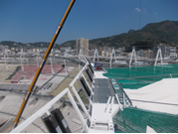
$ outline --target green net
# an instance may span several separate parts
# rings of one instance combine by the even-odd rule
[[[155,66],[151,66],[137,67],[123,68],[107,69],[108,72],[105,74],[103,75],[110,78],[114,78],[118,79],[119,82],[123,88],[136,89],[138,89],[139,88],[155,82],[160,80],[164,78],[168,78],[173,77],[173,78],[178,77],[178,64],[173,64],[171,65]]]
[[[178,122],[178,115],[175,115],[163,113],[153,112],[136,108],[130,107],[129,108],[125,108],[123,111],[119,111],[115,117],[114,116],[114,121],[117,125],[118,123],[118,129],[114,132],[121,133],[145,133],[147,125],[153,129],[158,133],[178,133],[178,126],[177,128]]]
[[[119,111],[114,118],[114,122],[118,125],[118,129],[114,132],[129,133],[145,133],[146,131],[146,127],[148,126],[154,129],[156,132],[161,133],[178,133],[178,115],[166,114],[167,113],[155,112],[146,110],[138,109],[140,108],[128,107],[130,108],[126,108],[122,111]],[[108,72],[104,75],[110,78],[112,78],[112,83],[116,83],[113,79],[113,78],[117,79],[120,84],[123,88],[136,89],[151,84],[164,78],[168,78],[173,77],[173,78],[178,77],[178,64],[171,64],[173,65],[155,66],[134,67],[128,68],[123,68],[107,69]],[[120,93],[120,89],[117,84],[114,84],[114,88],[115,87],[117,92]]]

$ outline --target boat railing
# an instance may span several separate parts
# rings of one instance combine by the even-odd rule
[[[50,112],[49,112],[53,105],[59,101],[64,95],[67,95],[72,104],[73,107],[77,113],[79,117],[82,122],[83,127],[87,126],[86,125],[85,121],[75,101],[70,92],[69,88],[67,88],[65,89],[54,98],[45,105],[31,116],[18,126],[11,131],[10,133],[19,133],[21,132],[31,124],[38,118],[40,118],[45,114],[50,115]]]
[[[86,59],[85,62],[86,63],[77,75],[69,85],[69,86],[72,90],[75,96],[80,104],[80,105],[87,116],[87,119],[84,118],[79,109],[79,108],[76,103],[69,89],[69,88],[64,89],[61,93],[60,93],[44,106],[36,112],[21,124],[12,130],[11,133],[19,133],[21,132],[38,118],[40,118],[45,114],[50,115],[50,113],[49,111],[55,103],[65,95],[67,94],[68,97],[72,104],[80,119],[83,126],[83,129],[84,127],[86,132],[88,128],[87,122],[88,118],[90,121],[90,117],[89,113],[80,97],[76,90],[74,86],[75,82],[81,77],[83,77],[86,82],[86,79],[84,75],[83,76],[83,71],[87,68],[89,63],[88,63]],[[88,84],[87,81],[86,83]]]
[[[84,69],[85,71],[88,67],[90,63],[86,60],[86,58],[84,58],[85,60],[85,65],[83,67],[73,80],[69,85],[69,86],[72,90],[72,91],[77,99],[82,109],[86,115],[87,117],[86,119],[82,118],[85,120],[84,124],[85,122],[85,126],[84,127],[86,132],[88,128],[87,121],[87,120],[91,120],[91,117],[89,111],[91,109],[87,109],[84,104],[76,89],[74,85],[80,78],[84,78],[83,79],[88,87],[92,95],[93,93],[92,88],[90,86],[87,80],[86,79],[84,73],[83,75],[84,71]],[[91,98],[89,98],[90,105],[92,103]]]
[[[122,102],[120,103],[124,105],[124,107],[131,106],[132,106],[132,102],[122,87],[118,81],[118,79],[111,79],[115,81],[112,81],[113,85],[117,85],[115,86],[114,87],[117,93],[117,91],[120,91],[116,94],[118,94],[119,101]]]

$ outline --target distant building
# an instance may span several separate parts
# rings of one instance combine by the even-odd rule
[[[145,53],[145,57],[149,58],[153,58],[153,51],[151,50],[147,50]]]
[[[89,43],[88,39],[80,38],[81,39],[77,39],[76,42],[76,54],[78,55],[80,51],[81,48],[82,51],[83,56],[84,55],[88,55],[89,47]]]
[[[170,58],[176,58],[177,56],[176,51],[176,47],[170,47]]]
[[[141,56],[139,57],[144,57],[144,50],[140,49],[142,50],[136,51],[136,55]]]
[[[176,58],[176,47],[166,46],[161,45],[163,46],[159,46],[161,49],[163,59],[164,58]],[[154,47],[153,50],[153,58],[155,58],[157,54],[158,48],[158,47]]]
[[[152,58],[153,56],[153,51],[151,50],[144,50],[140,49],[142,50],[136,51],[136,54],[141,57],[143,57]]]

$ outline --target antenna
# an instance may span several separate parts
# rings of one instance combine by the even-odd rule
[[[140,1],[140,6],[139,19],[139,30],[140,30],[141,18],[141,0]]]

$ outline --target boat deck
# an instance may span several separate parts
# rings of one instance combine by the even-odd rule
[[[108,79],[104,79],[98,78],[100,79],[95,79],[95,84],[94,93],[93,102],[96,103],[107,103],[108,98],[109,96],[113,96],[115,95],[115,91],[111,84],[110,80]]]

